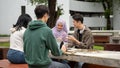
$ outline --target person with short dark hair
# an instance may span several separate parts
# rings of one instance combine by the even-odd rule
[[[37,5],[34,11],[36,15],[37,18],[38,19],[31,22],[30,23],[26,31],[25,32],[23,40],[24,40],[24,49],[26,62],[28,63],[29,68],[68,68],[70,67],[65,64],[57,62],[51,60],[51,57],[50,59],[48,55],[49,53],[50,50],[51,52],[54,56],[58,56],[62,55],[62,53],[66,51],[66,49],[64,45],[61,49],[61,51],[58,47],[55,37],[53,35],[52,30],[46,25],[48,24],[46,24],[49,17],[49,11],[47,7],[43,5],[39,5],[38,7]]]
[[[84,20],[82,15],[81,15],[77,13],[78,14],[74,14],[72,17],[73,19],[77,21],[81,21],[82,25],[83,24],[83,20]]]
[[[31,15],[25,14],[21,14],[23,15],[20,15],[18,19],[16,24],[14,25],[13,26],[10,30],[11,30],[10,41],[10,49],[8,51],[7,56],[8,60],[12,63],[18,64],[27,63],[25,61],[23,47],[23,35],[26,29],[28,24],[32,19],[30,16]]]
[[[81,15],[77,13],[72,16],[73,20],[73,22],[75,29],[74,36],[68,36],[68,39],[73,42],[73,46],[77,47],[75,48],[88,49],[92,49],[93,47],[94,40],[93,37],[91,30],[86,26],[83,24],[83,20],[84,20],[82,15],[81,17]]]
[[[72,43],[71,47],[72,46],[75,46],[75,48],[86,49],[92,49],[93,47],[94,40],[93,37],[91,30],[86,26],[83,24],[84,18],[83,20],[83,16],[78,13],[77,13],[72,16],[73,20],[73,23],[75,28],[74,35],[72,36],[68,36],[68,41],[69,39]],[[82,65],[85,63],[83,62],[79,62],[78,64],[77,62],[74,68],[82,68]],[[70,61],[69,63],[71,63]]]

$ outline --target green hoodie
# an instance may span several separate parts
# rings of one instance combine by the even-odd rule
[[[27,29],[24,34],[23,41],[24,41],[24,45],[25,59],[28,64],[30,68],[47,68],[51,62],[51,60],[48,56],[49,52],[50,49],[51,51],[51,52],[54,56],[58,56],[62,55],[62,51],[58,48],[58,46],[56,42],[56,40],[53,35],[52,32],[52,30],[46,25],[47,24],[39,20],[37,20],[30,22],[30,23]]]

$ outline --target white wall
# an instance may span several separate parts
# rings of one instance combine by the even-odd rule
[[[85,12],[104,12],[104,7],[103,9],[102,3],[94,2],[88,2],[80,1],[70,0],[70,10],[78,11]]]
[[[21,6],[24,6],[25,4],[26,8],[26,13],[30,14],[33,19],[35,16],[33,11],[34,7],[35,6],[31,6],[31,5],[27,3],[27,0],[0,0],[0,34],[10,34],[9,28],[10,29],[11,28],[13,24],[15,24],[18,18],[21,13]]]
[[[91,27],[106,27],[106,19],[105,18],[95,17],[84,17],[84,21],[83,22],[86,26]],[[70,15],[70,26],[73,27],[74,26],[72,22],[72,17]]]
[[[106,27],[106,19],[105,18],[95,17],[84,17],[84,24],[90,27]]]
[[[26,13],[27,13],[33,18],[31,19],[36,19],[34,12],[34,10],[35,6],[31,5],[30,2],[26,2],[30,0],[0,0],[0,34],[10,34],[9,28],[10,29],[11,28],[13,24],[15,24],[18,18],[21,13],[21,6],[26,6]],[[57,0],[58,5],[63,4],[62,8],[64,9],[64,14],[60,17],[62,18],[66,21],[68,29],[69,27],[69,0]]]
[[[114,30],[120,30],[120,4],[119,0],[113,0],[113,24]]]

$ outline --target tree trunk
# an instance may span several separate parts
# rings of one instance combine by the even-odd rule
[[[47,24],[50,28],[54,27],[57,19],[57,14],[55,8],[56,10],[56,0],[48,0],[49,13],[50,17],[48,20]]]
[[[112,28],[111,29],[111,24],[110,17],[108,17],[107,20],[107,30],[111,30]]]
[[[110,16],[111,11],[110,8],[110,1],[107,0],[106,4],[107,3],[108,14],[107,19],[107,30],[111,30],[112,29],[111,25]]]
[[[106,24],[107,22],[106,28],[107,30],[111,30],[112,29],[111,24],[110,17],[111,9],[110,11],[111,6],[110,5],[110,1],[108,0],[104,1],[106,0],[103,0],[102,2],[104,10],[105,10],[105,17],[107,20]]]

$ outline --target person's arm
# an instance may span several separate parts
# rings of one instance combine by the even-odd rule
[[[52,33],[52,31],[49,31],[48,34],[46,43],[48,48],[52,51],[51,52],[54,56],[58,56],[62,55],[62,54],[64,51],[63,46],[61,50],[59,49],[55,38]],[[62,50],[63,50],[63,51],[62,52]]]
[[[86,35],[85,37],[80,43],[76,41],[77,45],[78,43],[77,47],[79,48],[80,46],[80,48],[89,49],[93,42],[93,38],[92,35]]]
[[[88,49],[89,47],[92,46],[92,44],[94,41],[93,41],[93,37],[91,33],[88,33],[86,34],[84,39],[82,39],[82,41],[80,41],[76,39],[77,38],[75,35],[74,36],[70,36],[68,37],[69,40],[73,41],[74,44],[73,45],[79,48],[84,48],[84,49]],[[76,38],[75,37],[76,37]]]
[[[75,30],[73,35],[68,35],[68,37],[67,37],[69,44],[68,42],[68,47],[73,47],[79,44],[80,42],[76,39],[77,37],[77,29]]]

